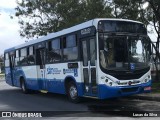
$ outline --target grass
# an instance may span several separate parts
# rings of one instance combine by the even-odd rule
[[[160,89],[160,82],[154,82],[153,84],[152,82],[152,87],[156,88],[159,87]]]
[[[160,93],[160,81],[158,82],[153,82],[152,85],[152,92],[155,93]]]
[[[152,86],[152,92],[155,93],[160,93],[160,71],[158,71],[159,79],[158,81],[156,77],[157,76],[152,76],[152,81],[153,79]]]

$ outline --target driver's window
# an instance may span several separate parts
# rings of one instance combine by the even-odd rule
[[[108,39],[104,41],[104,49],[100,51],[100,54],[101,64],[104,68],[109,67],[114,67],[115,66],[114,53],[114,41],[109,39],[108,37]]]

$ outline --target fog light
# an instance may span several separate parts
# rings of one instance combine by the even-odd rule
[[[87,93],[89,91],[89,87],[87,86],[85,88]]]
[[[105,82],[108,82],[108,79],[106,79]]]

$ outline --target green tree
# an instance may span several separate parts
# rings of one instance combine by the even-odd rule
[[[153,25],[155,29],[155,31],[156,31],[158,36],[157,39],[156,47],[157,51],[159,51],[159,47],[160,37],[160,1],[158,0],[147,0],[145,1],[149,3],[149,6],[148,6],[150,9],[151,16]],[[160,62],[160,57],[159,60]]]
[[[158,68],[157,64],[158,60],[160,63],[160,53],[159,49],[160,51],[160,45],[159,47],[160,43],[160,1],[158,0],[147,0],[145,1],[149,3],[148,9],[149,7],[150,9],[150,13],[151,13],[150,17],[151,15],[153,25],[158,36],[157,37],[156,45],[152,44],[153,48],[154,47],[156,54],[155,58],[153,58],[155,63],[156,69],[156,78],[158,82],[160,79]]]
[[[111,9],[108,5],[106,0],[98,0],[100,1],[94,0],[22,0],[21,2],[17,2],[18,6],[16,8],[16,15],[19,19],[19,23],[21,27],[20,34],[23,37],[31,38],[32,37],[36,37],[48,34],[49,33],[58,31],[72,26],[82,22],[87,21],[94,18],[101,17],[111,17]]]
[[[148,7],[144,8],[144,4],[147,2],[144,0],[113,0],[112,5],[114,16],[114,17],[118,18],[129,19],[143,22],[146,26],[150,23],[148,22],[151,21],[150,15],[149,11],[150,13],[150,8]]]
[[[113,17],[112,13],[111,15],[112,10],[108,1],[109,0],[85,0],[85,11],[81,13],[85,15],[83,17],[87,20],[93,19],[96,18],[100,18]]]

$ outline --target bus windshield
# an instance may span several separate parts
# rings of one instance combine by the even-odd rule
[[[139,37],[139,36],[116,35],[114,36],[108,35],[104,33],[105,34],[101,34],[99,38],[101,39],[103,46],[100,50],[100,63],[101,67],[105,69],[118,70],[131,70],[145,68],[149,66],[150,52],[150,46],[148,38],[143,36]]]

